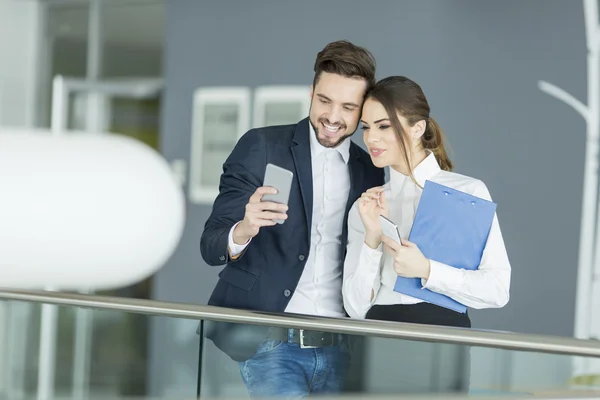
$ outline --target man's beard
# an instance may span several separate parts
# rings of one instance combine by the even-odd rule
[[[343,141],[352,135],[352,133],[344,135],[339,138],[334,142],[330,142],[319,137],[319,129],[321,123],[324,122],[331,126],[335,124],[329,124],[324,118],[319,118],[318,122],[319,126],[315,126],[315,124],[309,119],[311,125],[312,125],[317,141],[323,146],[327,148],[335,148],[340,145]],[[339,129],[344,129],[348,128],[344,125],[341,125]]]

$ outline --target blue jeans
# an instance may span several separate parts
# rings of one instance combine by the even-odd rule
[[[341,345],[315,348],[301,348],[299,344],[274,340],[265,340],[259,347],[254,355],[245,362],[240,362],[239,366],[242,378],[251,397],[264,397],[273,396],[298,398],[316,394],[335,394],[340,392],[343,387],[345,374],[350,360],[350,353],[345,339]]]

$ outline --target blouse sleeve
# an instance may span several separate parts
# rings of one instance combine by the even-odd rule
[[[349,212],[348,223],[348,238],[346,258],[344,263],[343,286],[343,300],[345,309],[349,316],[353,318],[364,319],[368,311],[374,302],[381,285],[381,267],[383,260],[383,253],[381,243],[377,249],[370,248],[365,242],[365,232],[363,224],[359,214],[357,202],[356,201]]]

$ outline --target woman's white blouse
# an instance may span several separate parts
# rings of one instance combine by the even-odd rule
[[[393,268],[393,259],[382,248],[372,249],[364,243],[365,230],[355,201],[350,211],[348,221],[348,244],[344,267],[343,286],[343,298],[346,311],[350,317],[363,319],[372,305],[415,304],[423,301],[413,297],[393,291],[397,276]],[[424,288],[446,295],[468,307],[478,309],[503,307],[509,299],[511,268],[499,225],[497,215],[495,215],[479,269],[471,271],[456,268],[431,260],[431,268],[429,280],[421,280]],[[390,168],[390,181],[384,185],[384,193],[390,209],[390,219],[398,225],[402,239],[407,239],[411,228],[422,191],[410,178]],[[486,199],[491,200],[490,192],[482,181],[458,174],[441,170],[432,152],[427,158],[416,167],[413,175],[422,188],[427,180]]]

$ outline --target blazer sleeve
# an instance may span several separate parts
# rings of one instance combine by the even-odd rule
[[[223,172],[220,178],[219,193],[213,204],[212,211],[205,224],[200,243],[200,251],[205,262],[211,266],[217,266],[241,259],[244,253],[232,260],[229,254],[228,247],[228,238],[229,232],[233,226],[244,218],[245,207],[250,197],[262,183],[267,158],[266,142],[260,130],[253,129],[249,131],[240,138],[233,150],[223,165]]]

